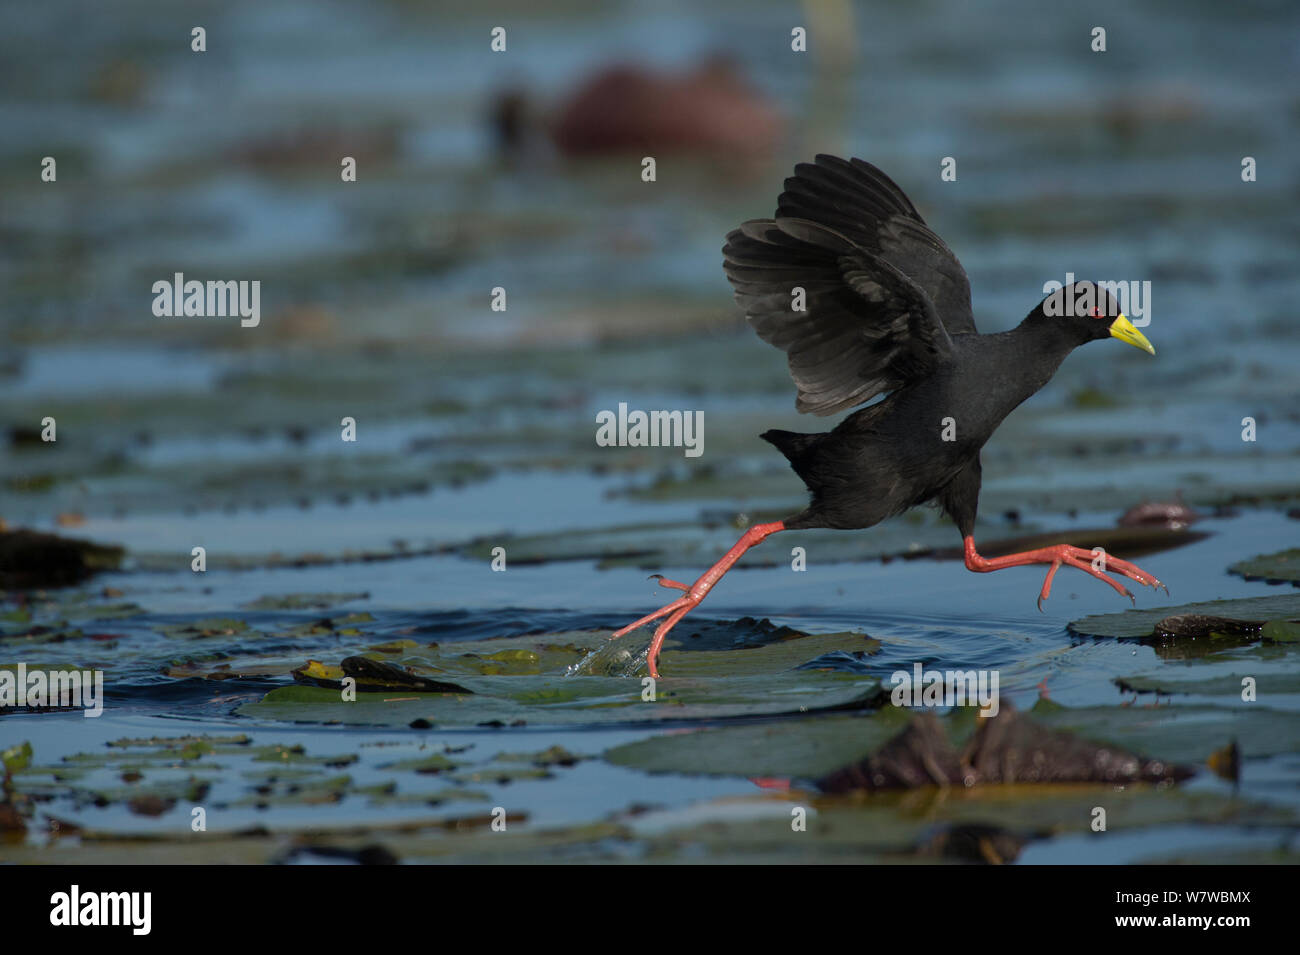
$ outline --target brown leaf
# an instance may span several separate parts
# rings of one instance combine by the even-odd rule
[[[816,783],[823,791],[833,793],[941,786],[1019,783],[1069,783],[1092,782],[1115,783],[1179,781],[1195,774],[1191,768],[1143,758],[1116,747],[1095,744],[1066,732],[1051,730],[1018,713],[1004,703],[998,716],[981,720],[978,730],[960,753],[954,748],[937,716],[926,711],[915,716],[908,727],[870,757],[831,773]]]

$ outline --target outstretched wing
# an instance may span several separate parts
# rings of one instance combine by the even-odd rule
[[[944,242],[930,230],[905,194],[888,176],[872,164],[856,158],[847,161],[834,156],[818,155],[813,164],[797,164],[794,175],[786,180],[785,190],[778,200],[777,218],[788,217],[809,219],[839,232],[859,247],[876,254],[917,283],[933,303],[949,335],[977,333],[971,308],[969,280],[962,266]]]
[[[759,336],[787,353],[790,372],[798,388],[797,410],[822,415],[832,414],[898,388],[923,375],[951,355],[952,344],[929,299],[917,284],[882,258],[854,245],[845,237],[814,222],[798,219],[748,221],[728,236],[724,268],[749,319]]]
[[[925,225],[902,191],[879,171],[865,163],[818,156],[816,166],[802,164],[787,184],[776,219],[750,221],[728,235],[724,268],[753,327],[763,339],[785,351],[798,392],[797,410],[823,415],[836,413],[922,377],[952,354],[951,334],[973,333],[968,283],[959,263]]]

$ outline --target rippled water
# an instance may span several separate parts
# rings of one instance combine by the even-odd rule
[[[253,743],[362,755],[341,800],[234,807],[250,791],[244,765],[218,773],[223,833],[261,822],[276,832],[377,821],[394,812],[460,817],[502,804],[528,813],[527,832],[608,821],[669,831],[770,810],[747,778],[651,774],[601,761],[602,754],[661,729],[440,728],[426,733],[270,723],[235,711],[291,681],[286,672],[217,681],[179,672],[258,658],[331,663],[392,639],[442,643],[618,627],[663,601],[648,572],[690,580],[735,540],[744,521],[797,511],[804,492],[759,431],[819,427],[795,415],[783,358],[744,329],[719,266],[722,237],[741,220],[769,214],[789,167],[819,151],[850,152],[878,163],[900,182],[970,271],[977,322],[988,332],[1012,327],[1064,274],[1153,281],[1152,358],[1113,344],[1086,348],[1002,428],[985,452],[980,537],[1110,528],[1128,506],[1178,493],[1207,515],[1204,540],[1138,560],[1170,584],[1172,595],[1139,593],[1142,608],[1280,592],[1224,572],[1232,562],[1295,546],[1300,450],[1295,203],[1297,13],[1265,5],[1248,15],[1211,4],[1101,7],[1085,15],[1008,2],[922,14],[908,7],[860,8],[831,31],[857,37],[855,52],[791,55],[787,4],[722,3],[701,11],[628,4],[593,12],[510,10],[511,53],[493,59],[485,39],[498,14],[425,11],[403,4],[234,3],[204,11],[211,51],[191,55],[163,8],[79,6],[73,31],[66,6],[33,8],[2,32],[0,267],[0,519],[126,546],[127,565],[68,592],[9,595],[0,611],[83,632],[62,642],[0,641],[0,664],[103,666],[111,705],[98,721],[62,713],[0,715],[0,749],[28,739],[43,766],[123,737],[248,733]],[[1133,705],[1113,679],[1177,666],[1144,643],[1070,637],[1067,622],[1127,605],[1101,583],[1062,572],[1042,615],[1034,608],[1040,569],[972,576],[956,560],[875,560],[956,543],[956,533],[928,511],[855,535],[821,532],[767,542],[708,598],[699,619],[768,618],[813,633],[860,629],[882,642],[863,665],[879,678],[911,665],[998,669],[1007,698],[1026,710],[1043,694],[1068,707]],[[513,167],[494,157],[484,113],[494,92],[521,81],[541,104],[553,103],[597,65],[630,57],[674,69],[721,48],[787,118],[781,147],[756,163],[666,161],[653,188],[617,159],[575,164],[550,155]],[[363,789],[389,780],[391,755],[468,745],[473,766],[555,745],[590,758],[541,778],[476,783],[484,798],[394,808]],[[1240,826],[1188,827],[1173,820],[1093,846],[1066,836],[1030,845],[1021,861],[1121,861],[1258,846]],[[263,281],[262,324],[154,318],[150,285],[174,273]],[[596,446],[595,413],[618,406],[703,410],[706,454]],[[105,832],[166,831],[186,813],[145,817],[116,799],[84,807],[64,789],[48,811]],[[1300,766],[1280,754],[1248,760],[1238,796],[1293,811]],[[178,643],[159,628],[230,618],[247,629]],[[290,594],[334,594],[311,609],[249,609],[250,602]],[[56,445],[21,439],[49,415],[59,420]],[[359,182],[337,182],[338,155],[360,155]],[[1110,52],[1086,52],[1093,19],[1108,25]],[[33,170],[48,153],[59,158],[58,184],[39,183]],[[358,625],[308,633],[310,623],[364,612]],[[1241,156],[1259,159],[1259,182],[1240,181]],[[939,181],[939,159],[957,157],[958,182]],[[493,286],[509,288],[507,312],[487,308]],[[809,552],[807,572],[789,570],[794,542]],[[193,546],[207,547],[208,572],[190,573]],[[1191,790],[1227,795],[1229,784],[1203,777]],[[358,420],[358,442],[339,441],[342,418]],[[510,555],[505,574],[489,569],[496,545]],[[1258,441],[1242,441],[1243,417],[1258,422]],[[1267,705],[1294,714],[1290,691]],[[594,834],[577,854],[609,848]]]

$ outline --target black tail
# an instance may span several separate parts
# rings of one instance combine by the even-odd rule
[[[795,472],[807,482],[806,468],[810,465],[811,452],[825,435],[821,434],[806,434],[773,429],[762,433],[760,437],[777,447],[787,458]]]

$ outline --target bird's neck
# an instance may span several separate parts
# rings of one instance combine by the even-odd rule
[[[1027,317],[1019,326],[1007,333],[1011,350],[1020,369],[1019,376],[1027,388],[1024,398],[1028,397],[1045,385],[1072,350],[1082,344],[1074,327],[1066,323],[1035,313]]]

